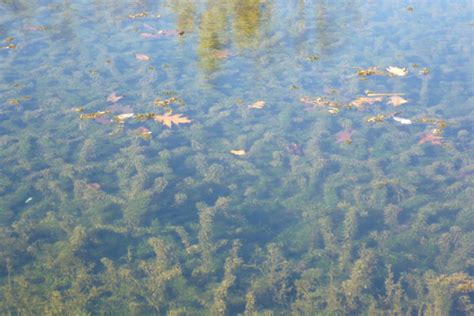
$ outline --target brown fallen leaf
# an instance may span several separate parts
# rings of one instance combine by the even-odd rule
[[[407,103],[409,102],[405,99],[399,96],[391,96],[389,99],[388,104],[393,105],[391,106],[397,107],[403,104]]]
[[[172,115],[172,114],[167,113],[163,115],[155,115],[154,118],[155,121],[161,123],[169,128],[171,128],[173,124],[177,125],[182,124],[186,124],[191,122],[191,120],[186,117],[183,117],[182,114],[176,114]]]
[[[388,72],[392,75],[399,76],[405,76],[409,73],[408,72],[406,68],[401,68],[392,66],[388,66],[390,67],[386,68],[387,72]]]
[[[147,55],[143,54],[135,54],[135,58],[140,61],[149,61],[150,59],[151,58]]]
[[[261,109],[265,106],[265,102],[263,101],[257,101],[253,103],[254,104],[249,105],[249,108],[257,109]]]
[[[117,102],[125,96],[120,96],[118,95],[114,92],[112,93],[107,97],[107,101],[110,102],[115,103]]]
[[[377,102],[381,102],[383,99],[384,98],[380,96],[378,97],[360,97],[350,103],[350,106],[353,106],[359,109],[363,109],[365,104],[367,104],[371,105]]]
[[[230,153],[237,156],[242,156],[246,154],[246,151],[242,149],[238,150],[231,150]]]

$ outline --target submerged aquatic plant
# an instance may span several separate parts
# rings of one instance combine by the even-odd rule
[[[283,1],[168,1],[143,3],[134,13],[125,2],[66,2],[44,7],[31,2],[1,2],[3,39],[0,45],[0,104],[0,315],[54,315],[121,314],[140,315],[337,315],[472,314],[472,249],[473,239],[471,138],[469,68],[470,37],[463,31],[471,18],[462,3],[420,5],[410,14],[395,1],[342,4],[318,1],[299,1],[290,7]],[[409,57],[433,69],[429,74]],[[356,129],[358,141],[349,146],[336,146],[351,142]],[[27,11],[28,20],[18,12],[19,5]],[[398,32],[386,33],[388,21]],[[427,13],[421,19],[412,19],[419,12]],[[353,62],[366,67],[353,70]]]

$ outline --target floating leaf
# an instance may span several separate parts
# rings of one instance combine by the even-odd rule
[[[132,118],[136,115],[133,113],[124,113],[119,115],[118,115],[113,118],[115,122],[123,124],[125,121],[126,120],[130,118]]]
[[[144,32],[139,34],[141,35],[140,36],[146,39],[155,39],[160,38],[164,35],[158,33],[154,33]]]
[[[139,53],[135,54],[135,58],[140,61],[149,61],[150,59],[151,58],[147,55],[143,54],[137,54]]]
[[[227,49],[222,49],[224,50],[217,50],[212,53],[213,56],[218,59],[226,59],[234,55],[231,51]]]
[[[230,153],[237,156],[242,156],[246,154],[246,151],[242,149],[238,150],[231,150]]]
[[[249,108],[257,109],[261,109],[265,106],[265,102],[263,101],[257,101],[253,103],[254,104],[249,105]]]
[[[365,90],[364,92],[368,97],[385,96],[396,96],[405,95],[402,93],[377,93],[369,90]]]
[[[319,55],[310,55],[306,57],[307,60],[311,62],[317,61],[321,58],[320,57]]]
[[[337,103],[337,102],[329,100],[324,96],[318,96],[312,99],[311,98],[307,96],[302,96],[304,97],[300,98],[300,102],[310,105],[314,106],[323,107],[328,107],[337,108],[341,106]]]
[[[333,114],[338,114],[340,111],[340,109],[338,108],[331,107],[328,109],[328,113]]]
[[[368,120],[365,120],[369,123],[373,123],[382,122],[385,120],[386,116],[382,114],[377,114],[379,115],[372,116],[366,119]]]
[[[427,142],[428,142],[435,145],[442,145],[443,143],[443,137],[432,133],[426,133],[422,134],[418,143],[419,144],[423,144]]]
[[[163,100],[158,99],[158,98],[154,100],[154,104],[161,107],[165,107],[172,103],[175,103],[179,100],[175,97],[171,97],[171,98]]]
[[[393,119],[401,124],[405,125],[409,125],[412,124],[412,121],[409,119],[404,118],[395,116],[393,116]]]
[[[132,14],[128,15],[128,18],[132,19],[141,18],[147,17],[150,15],[146,12],[139,12],[141,13]]]
[[[388,72],[392,75],[399,76],[405,76],[409,73],[408,72],[406,68],[401,68],[392,66],[388,66],[390,67],[386,68],[387,72]]]
[[[33,26],[27,26],[24,28],[26,32],[27,31],[35,32],[38,31],[44,31],[48,29],[48,27],[46,26],[35,26],[31,25]]]
[[[350,144],[352,143],[352,137],[353,131],[350,129],[339,132],[339,133],[336,134],[336,142],[337,144],[341,143]]]
[[[372,123],[383,122],[386,118],[393,117],[401,113],[399,112],[390,112],[392,113],[382,114],[378,114],[374,116],[369,117],[365,120],[369,123]]]
[[[173,115],[169,113],[167,113],[163,115],[156,115],[154,116],[154,120],[163,124],[169,128],[171,128],[173,124],[177,125],[182,124],[186,124],[191,122],[191,120],[186,117],[183,117],[182,114],[175,114]]]
[[[84,119],[82,120],[89,119],[95,119],[104,116],[110,112],[107,111],[100,111],[96,112],[83,114],[80,115],[80,119]]]
[[[430,69],[426,67],[424,67],[420,70],[420,74],[424,75],[428,75],[430,73]]]
[[[92,190],[95,191],[100,191],[101,189],[101,185],[98,183],[87,183],[86,186],[87,188]]]
[[[20,105],[20,101],[17,99],[9,99],[8,101],[7,99],[7,104],[16,106]]]
[[[186,33],[184,31],[176,30],[161,30],[153,33],[147,32],[145,32],[140,34],[141,37],[148,39],[157,39],[166,36],[182,36]]]
[[[110,102],[115,103],[122,99],[125,96],[120,96],[118,95],[114,92],[112,93],[107,97],[107,101]]]
[[[407,103],[409,102],[405,99],[399,96],[391,96],[389,99],[388,104],[393,105],[391,106],[397,107],[403,104]]]
[[[135,115],[136,119],[142,121],[146,120],[155,119],[156,113],[140,113]]]
[[[379,68],[375,67],[368,67],[370,68],[359,70],[357,71],[357,75],[360,76],[378,75],[383,75],[383,72],[377,69]]]
[[[10,43],[7,45],[0,48],[4,49],[16,49],[17,46],[15,44]]]
[[[371,105],[377,102],[381,102],[383,99],[384,98],[380,96],[378,97],[360,97],[350,103],[349,105],[360,109],[364,108],[364,105],[367,104]]]

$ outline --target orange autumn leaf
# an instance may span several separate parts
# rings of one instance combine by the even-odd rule
[[[360,97],[350,103],[350,105],[355,107],[358,108],[363,108],[365,104],[367,104],[371,105],[377,102],[381,102],[383,99],[383,97]]]
[[[169,128],[171,128],[173,124],[177,125],[182,124],[186,124],[191,122],[191,120],[186,117],[183,117],[182,114],[174,114],[174,115],[166,113],[167,114],[161,115],[155,115],[154,118],[155,121],[161,123]]]

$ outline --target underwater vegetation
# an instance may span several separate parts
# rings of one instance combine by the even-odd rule
[[[474,315],[474,199],[472,55],[472,9],[468,1],[403,4],[399,1],[366,2],[228,0],[218,1],[43,1],[39,4],[21,0],[0,2],[0,315]]]

